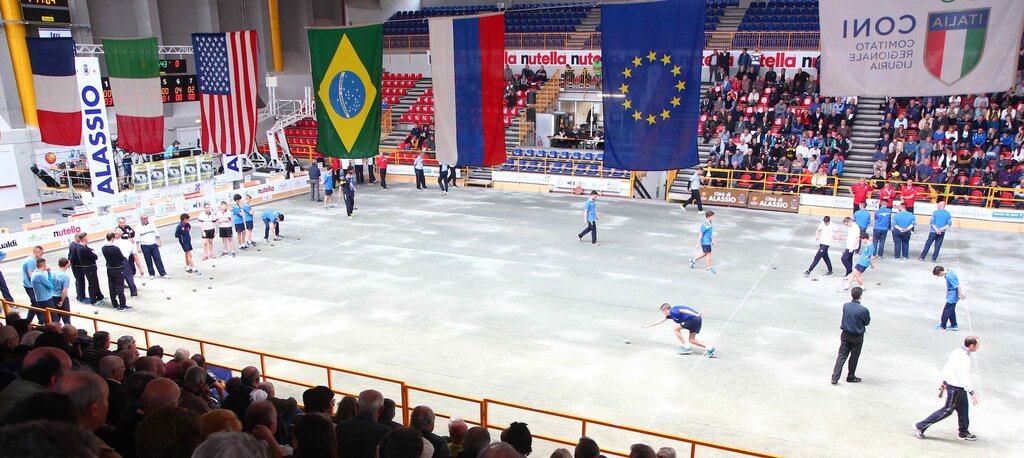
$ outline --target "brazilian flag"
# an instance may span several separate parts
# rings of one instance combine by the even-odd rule
[[[308,30],[313,86],[316,103],[316,115],[318,123],[316,150],[325,156],[343,158],[369,158],[378,154],[381,132],[381,94],[382,72],[383,26],[378,24],[366,26],[333,28],[316,28]]]

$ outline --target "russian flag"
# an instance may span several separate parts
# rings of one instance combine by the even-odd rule
[[[77,146],[81,144],[82,134],[82,119],[79,89],[75,68],[75,44],[72,38],[26,38],[35,89],[37,115],[42,141],[51,145]]]
[[[431,62],[434,96],[436,157],[439,162],[455,166],[493,166],[504,162],[506,154],[502,108],[504,88],[503,65],[505,40],[504,33],[504,15],[500,13],[469,17],[429,18]]]

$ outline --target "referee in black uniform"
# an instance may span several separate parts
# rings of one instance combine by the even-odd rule
[[[862,380],[855,375],[863,343],[866,326],[870,324],[870,311],[859,302],[864,290],[860,287],[853,287],[851,291],[852,301],[844,304],[841,326],[841,342],[831,379],[833,385],[837,384],[842,371],[842,367],[849,357],[848,370],[846,382],[857,383]]]

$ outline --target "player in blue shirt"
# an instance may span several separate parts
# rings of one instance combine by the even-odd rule
[[[273,227],[276,242],[281,240],[280,233],[280,224],[284,219],[283,213],[269,209],[262,212],[261,218],[265,226],[265,241],[269,243],[269,236],[272,225]]]
[[[883,258],[885,242],[891,225],[892,209],[885,206],[882,206],[875,212],[873,236],[873,242],[875,250],[879,259]]]
[[[34,296],[33,305],[42,309],[53,308],[53,286],[51,273],[44,259],[41,257],[35,260],[36,268],[31,275],[30,282],[32,286],[32,292]],[[30,310],[27,315],[27,321],[32,322],[33,316],[37,316],[39,324],[44,324],[45,320],[45,314],[34,310]]]
[[[860,234],[861,242],[860,257],[852,273],[849,277],[846,287],[841,291],[848,291],[855,281],[863,288],[864,282],[862,276],[868,267],[874,267],[873,261],[875,250],[875,245],[868,243],[868,236],[865,232]]]
[[[712,267],[712,248],[714,244],[713,229],[713,221],[715,213],[709,210],[705,214],[706,221],[701,226],[699,230],[699,240],[698,244],[702,250],[702,254],[694,258],[689,259],[690,269],[694,268],[697,261],[703,258],[705,261],[706,273],[715,274],[718,272]]]
[[[866,203],[859,203],[859,208],[853,215],[853,219],[856,224],[860,228],[860,232],[867,232],[872,218],[871,212],[866,209]]]
[[[957,304],[960,299],[966,299],[966,295],[963,292],[958,278],[954,271],[945,269],[943,266],[936,265],[933,269],[933,275],[946,278],[946,294],[945,303],[940,320],[940,324],[933,329],[938,330],[959,330],[957,322],[955,309]]]
[[[252,233],[254,226],[254,212],[251,201],[253,199],[249,193],[244,196],[244,202],[242,206],[244,223],[245,223],[246,235],[245,243],[249,246],[256,246],[256,243],[252,239]]]
[[[190,273],[201,274],[198,270],[193,261],[192,255],[193,247],[192,248],[190,217],[189,213],[182,213],[179,218],[180,222],[175,229],[174,236],[179,242],[184,254],[185,260],[185,266],[186,272]]]
[[[700,312],[691,307],[682,305],[674,307],[667,303],[664,303],[659,307],[664,316],[661,320],[642,326],[643,330],[662,323],[670,319],[676,323],[674,330],[677,337],[683,345],[678,352],[680,354],[687,354],[691,353],[692,349],[691,345],[695,345],[705,349],[704,356],[711,358],[717,349],[697,339],[698,334],[702,326],[702,318],[703,312]],[[684,329],[688,331],[689,335],[688,339],[682,335]]]
[[[905,203],[901,203],[899,207],[901,211],[895,214],[892,219],[892,230],[895,254],[895,259],[909,259],[909,243],[916,221],[915,215],[907,210]]]
[[[60,258],[58,262],[59,270],[52,272],[52,291],[54,308],[58,309],[65,312],[70,312],[70,300],[67,293],[71,283],[70,277],[65,273],[70,266],[70,261],[65,258]],[[51,314],[52,320],[55,322],[61,321],[66,324],[70,324],[70,315],[61,313],[59,314]]]
[[[21,270],[23,285],[29,299],[31,306],[36,306],[32,283],[32,276],[35,271],[37,266],[36,261],[42,257],[43,253],[43,249],[41,246],[37,246],[32,249],[32,254],[25,258],[21,266]]]
[[[597,224],[598,218],[597,205],[596,201],[598,196],[598,192],[594,190],[590,192],[590,197],[585,205],[585,221],[587,226],[583,231],[578,234],[578,241],[581,242],[584,235],[590,232],[593,246],[599,246],[597,239]]]
[[[240,194],[234,194],[233,199],[234,204],[231,209],[231,213],[232,221],[236,235],[239,249],[244,250],[249,248],[246,242],[246,230],[244,222],[244,213],[242,205],[242,198]]]
[[[951,227],[952,221],[951,215],[945,208],[945,202],[941,200],[937,202],[937,209],[932,213],[930,223],[930,232],[923,250],[918,260],[923,262],[930,249],[933,242],[935,243],[935,250],[930,259],[934,262],[937,260],[946,232]]]
[[[327,165],[323,174],[323,185],[325,198],[324,201],[324,208],[326,209],[333,208],[333,197],[334,183],[333,174],[329,165]]]

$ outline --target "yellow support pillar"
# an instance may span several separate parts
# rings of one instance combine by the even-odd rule
[[[283,72],[283,60],[281,44],[281,32],[279,10],[277,0],[268,0],[269,19],[270,25],[272,51],[274,68],[276,72]]]
[[[24,120],[27,125],[33,127],[38,127],[33,80],[26,42],[26,34],[22,15],[19,0],[0,0],[0,6],[9,49]]]

